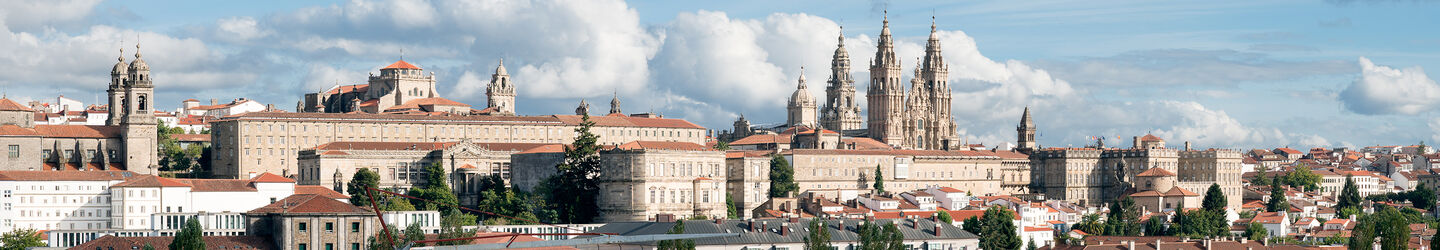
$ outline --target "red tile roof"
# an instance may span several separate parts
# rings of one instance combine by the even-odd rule
[[[752,135],[729,143],[730,146],[743,145],[773,144],[790,144],[793,139],[789,136],[774,134],[758,134],[756,135]]]
[[[421,69],[421,68],[417,66],[402,60],[399,60],[395,62],[381,69]]]
[[[328,95],[333,95],[346,93],[357,92],[367,92],[369,85],[367,84],[358,84],[354,85],[348,85],[338,86],[324,94]]]
[[[512,123],[542,125],[564,125],[575,126],[579,124],[581,120],[580,116],[572,115],[526,116],[481,116],[477,115],[467,116],[436,116],[391,114],[347,113],[292,113],[270,112],[249,112],[242,114],[227,116],[221,120],[293,120],[297,119],[325,121],[329,120],[351,122],[392,122],[415,123],[452,122],[481,123]],[[670,128],[705,129],[700,126],[681,119],[630,117],[614,117],[592,116],[591,120],[599,127],[614,127],[618,126],[635,127]]]
[[[714,150],[703,145],[687,142],[675,142],[653,141],[635,141],[623,144],[616,147],[617,149],[626,150],[671,150],[694,151],[714,151]]]
[[[32,129],[22,127],[15,125],[4,125],[0,127],[0,136],[19,137],[37,137],[42,135]]]
[[[141,249],[148,245],[157,250],[167,250],[174,237],[168,236],[136,237],[122,237],[111,235],[107,235],[70,248],[69,249],[75,250],[104,249]],[[272,245],[272,242],[264,237],[254,236],[203,236],[202,239],[206,246],[211,249],[255,249],[259,250],[280,249]]]
[[[726,158],[731,158],[754,157],[766,157],[773,151],[757,150],[732,150],[726,152]]]
[[[177,181],[173,179],[150,175],[146,175],[138,178],[134,178],[118,184],[113,185],[113,187],[191,187],[191,185]]]
[[[847,144],[851,144],[855,146],[855,149],[868,150],[886,150],[894,148],[884,143],[870,138],[858,137],[849,137],[845,138],[842,138],[842,143]]]
[[[950,187],[944,187],[937,189],[940,191],[948,193],[964,193],[964,191]]]
[[[0,98],[0,111],[19,111],[34,112],[34,110],[27,107],[7,98]]]
[[[349,199],[350,197],[346,195],[340,193],[332,189],[317,185],[296,185],[294,194],[310,194],[319,195],[323,197],[334,199]]]
[[[1281,223],[1284,219],[1283,215],[1278,212],[1265,212],[1256,215],[1251,221],[1254,222],[1264,224],[1277,224]]]
[[[1147,142],[1162,141],[1164,140],[1160,138],[1151,134],[1148,134],[1140,138],[1142,142]]]
[[[1278,148],[1275,150],[1283,152],[1287,154],[1296,155],[1301,154],[1303,153],[1299,151],[1294,149],[1288,148]]]
[[[261,214],[278,213],[282,214],[301,213],[363,213],[367,214],[374,213],[366,209],[342,202],[316,194],[295,194],[265,206],[248,211],[247,214]]]
[[[119,126],[101,126],[79,125],[35,125],[34,130],[45,137],[60,138],[117,138],[121,137],[121,131]]]
[[[132,172],[124,171],[22,171],[0,171],[0,181],[104,181],[123,180],[141,175]]]
[[[430,151],[448,148],[460,142],[362,142],[342,141],[338,142],[325,143],[315,148],[319,150],[409,150]],[[546,145],[552,145],[554,144],[534,143],[472,143],[477,146],[492,151],[522,151]]]
[[[171,138],[181,142],[211,142],[211,134],[171,134],[170,136]]]
[[[1152,168],[1135,175],[1138,177],[1159,177],[1172,176],[1176,176],[1175,174],[1167,170],[1160,168]]]
[[[1165,193],[1166,196],[1199,196],[1199,194],[1186,190],[1180,187],[1177,186],[1175,187]]]
[[[705,128],[682,119],[654,118],[637,117],[601,116],[591,116],[590,119],[597,126],[651,127],[668,128],[678,128],[703,129]],[[568,125],[579,125],[582,119],[580,115],[554,115],[554,117]]]
[[[277,175],[271,173],[265,172],[255,177],[250,179],[250,181],[260,183],[286,183],[284,182],[294,183],[295,180],[287,178]]]
[[[560,153],[565,151],[565,145],[559,144],[547,144],[544,145],[525,150],[514,154],[522,154],[545,153]]]

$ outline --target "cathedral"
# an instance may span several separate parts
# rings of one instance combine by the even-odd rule
[[[307,94],[297,106],[297,112],[326,113],[370,113],[415,114],[500,115],[515,116],[515,89],[501,59],[486,90],[488,106],[484,109],[476,110],[466,104],[446,99],[440,96],[436,88],[436,79],[433,72],[426,74],[422,68],[402,59],[380,69],[379,76],[371,73],[366,84],[335,86],[325,91]]]

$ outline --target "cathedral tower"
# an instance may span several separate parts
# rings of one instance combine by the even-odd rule
[[[129,64],[124,61],[123,53],[123,46],[120,50],[121,55],[118,57],[118,61],[112,69],[111,76],[111,81],[107,90],[108,100],[108,118],[106,122],[106,126],[118,126],[122,121],[124,112],[123,108],[124,96],[125,95],[124,88],[127,80]]]
[[[867,89],[868,111],[868,134],[870,138],[894,146],[903,145],[905,115],[904,110],[905,93],[901,79],[902,75],[900,63],[895,53],[888,22],[888,14],[883,22],[883,26],[878,42],[876,53],[869,69],[870,79],[870,84]]]
[[[837,48],[832,59],[831,74],[826,90],[827,100],[821,112],[821,124],[826,129],[840,131],[854,130],[861,129],[862,123],[860,116],[860,110],[855,101],[856,88],[854,86],[854,81],[850,73],[850,61],[848,53],[844,46],[844,39],[843,32],[838,38]]]
[[[489,108],[495,108],[495,114],[510,115],[514,115],[515,93],[515,87],[511,82],[507,71],[503,64],[503,58],[497,67],[487,88],[486,94]]]
[[[575,111],[576,115],[580,115],[584,116],[589,114],[589,105],[583,98]]]
[[[787,125],[792,126],[806,126],[810,128],[817,128],[816,115],[816,105],[808,90],[806,85],[803,66],[800,72],[797,89],[792,95],[788,104],[788,114]]]
[[[1029,154],[1038,148],[1038,145],[1035,139],[1036,129],[1037,129],[1033,122],[1028,106],[1024,110],[1022,118],[1017,128],[1017,150],[1022,153]]]
[[[956,126],[951,113],[952,95],[948,83],[948,65],[944,62],[936,26],[932,16],[931,32],[926,45],[925,55],[917,66],[916,75],[912,82],[913,88],[909,95],[920,103],[912,103],[911,108],[920,105],[925,106],[925,110],[912,110],[909,114],[911,118],[908,124],[915,127],[906,131],[911,135],[906,139],[914,141],[906,145],[921,149],[947,149],[957,145]]]
[[[620,107],[620,101],[618,98],[618,93],[615,93],[610,103],[610,107],[609,114],[618,114],[623,115],[623,114]]]
[[[109,107],[113,110],[117,109],[121,110],[119,124],[121,130],[124,150],[123,154],[125,166],[128,170],[141,173],[154,173],[158,164],[158,153],[157,122],[153,108],[153,100],[154,86],[150,76],[150,69],[142,57],[138,43],[136,49],[135,60],[130,63],[127,70],[128,75],[119,88],[121,100],[110,100],[111,104],[119,102],[121,107]],[[112,99],[118,95],[111,95]]]

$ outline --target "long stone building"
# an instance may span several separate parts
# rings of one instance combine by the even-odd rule
[[[103,125],[35,125],[35,111],[6,98],[0,98],[0,144],[5,146],[7,157],[0,157],[0,170],[120,170],[148,174],[156,173],[158,166],[158,155],[157,122],[154,108],[154,86],[150,74],[150,69],[137,50],[134,61],[127,63],[122,55],[112,69],[107,92],[108,102],[108,118]]]
[[[1134,145],[1129,148],[1107,148],[1102,145],[1084,148],[1053,148],[1039,149],[1032,156],[1031,184],[1037,193],[1043,193],[1048,199],[1072,201],[1078,204],[1091,205],[1103,204],[1135,190],[1144,190],[1143,186],[1136,189],[1135,176],[1154,167],[1169,173],[1176,173],[1176,183],[1170,185],[1186,191],[1203,194],[1211,184],[1219,184],[1229,202],[1228,206],[1233,209],[1239,208],[1241,200],[1241,156],[1239,151],[1220,149],[1192,150],[1188,148],[1178,149],[1166,148],[1164,140],[1152,135],[1134,138]]]
[[[599,153],[601,164],[600,173],[599,222],[643,221],[655,219],[660,215],[672,215],[680,217],[703,216],[710,218],[722,218],[726,216],[725,196],[727,192],[727,176],[730,172],[727,166],[726,153],[696,143],[684,142],[635,141],[603,149]],[[531,191],[556,172],[555,165],[563,160],[563,147],[555,145],[533,148],[512,155],[514,186],[524,190]]]

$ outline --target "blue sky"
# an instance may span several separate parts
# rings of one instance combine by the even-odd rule
[[[359,0],[353,1],[112,1],[90,0],[36,1],[0,0],[0,65],[13,73],[0,75],[0,86],[11,99],[51,99],[62,94],[89,102],[102,93],[107,72],[123,40],[127,60],[132,59],[137,36],[157,81],[160,108],[173,109],[185,98],[230,100],[244,96],[290,110],[303,93],[363,81],[366,74],[401,57],[438,74],[440,92],[452,99],[476,105],[484,104],[483,86],[502,56],[520,89],[519,112],[531,115],[570,113],[582,97],[595,105],[618,93],[627,112],[652,111],[722,130],[741,113],[757,123],[783,123],[785,98],[789,96],[804,65],[812,94],[821,97],[841,24],[857,79],[864,79],[883,11],[887,8],[902,58],[918,57],[934,14],[951,71],[955,116],[966,139],[991,145],[1012,141],[1021,108],[1031,106],[1041,129],[1040,143],[1047,146],[1084,146],[1087,136],[1127,137],[1151,132],[1173,141],[1193,141],[1199,147],[1247,148],[1390,145],[1440,140],[1440,87],[1426,70],[1440,68],[1439,1],[1220,1],[1198,2],[1108,1],[561,1],[550,0],[486,1]]]

